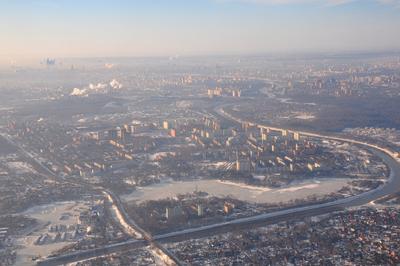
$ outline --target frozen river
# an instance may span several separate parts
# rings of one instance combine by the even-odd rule
[[[199,180],[182,182],[172,181],[168,181],[145,187],[140,187],[135,191],[127,195],[122,196],[123,200],[128,201],[136,201],[157,200],[175,196],[179,194],[191,193],[196,190],[206,192],[213,196],[225,197],[226,196],[231,196],[237,199],[257,203],[272,203],[287,202],[291,200],[302,199],[312,195],[321,196],[337,191],[347,185],[350,179],[341,178],[331,179],[322,179],[310,180],[293,184],[289,186],[278,188],[270,188],[247,185],[242,183],[238,183],[216,180]]]

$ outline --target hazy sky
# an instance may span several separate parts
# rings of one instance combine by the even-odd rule
[[[0,60],[27,57],[108,56],[138,56],[269,53],[280,52],[324,52],[380,50],[400,50],[400,0],[106,0],[0,0]]]

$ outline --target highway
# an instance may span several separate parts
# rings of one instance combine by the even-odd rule
[[[89,258],[96,258],[104,256],[118,252],[122,252],[144,247],[148,245],[147,241],[143,239],[139,240],[131,240],[119,243],[108,245],[105,247],[97,248],[88,250],[78,251],[63,255],[37,262],[37,265],[48,265],[46,266],[55,265],[61,265],[76,262],[87,260]]]
[[[109,207],[112,218],[115,222],[125,234],[133,238],[132,240],[116,244],[109,245],[105,248],[98,248],[89,250],[74,252],[65,256],[66,257],[61,256],[56,259],[46,259],[42,261],[38,261],[36,265],[45,265],[47,266],[64,264],[71,260],[75,262],[94,257],[100,257],[104,254],[109,254],[118,251],[129,250],[150,245],[150,250],[153,254],[162,264],[169,265],[181,265],[180,261],[170,252],[157,242],[155,242],[151,235],[144,230],[132,220],[126,212],[120,200],[120,198],[110,191],[101,187],[92,187],[104,195]],[[0,137],[2,137],[12,145],[16,147],[32,164],[37,169],[42,172],[46,176],[55,180],[59,180],[59,177],[43,164],[31,153],[16,143],[9,135],[0,132]],[[70,183],[86,186],[90,184],[83,183],[69,182]],[[65,263],[61,262],[65,259]]]
[[[385,148],[372,144],[342,137],[325,135],[308,132],[267,126],[253,123],[236,118],[227,113],[221,107],[215,110],[218,114],[226,118],[239,123],[248,123],[251,125],[275,131],[280,131],[287,130],[290,132],[297,132],[304,136],[329,140],[333,140],[357,145],[369,150],[381,158],[390,169],[390,174],[387,182],[377,188],[361,194],[324,203],[292,208],[250,217],[242,218],[215,224],[154,236],[152,237],[152,241],[156,241],[162,243],[179,241],[208,236],[229,231],[247,228],[251,228],[259,225],[270,224],[293,219],[314,216],[344,210],[345,208],[363,205],[380,198],[400,191],[400,163],[393,152]],[[88,259],[134,248],[146,245],[146,242],[139,242],[134,245],[131,241],[121,243],[112,245],[97,249],[94,251],[83,251],[52,258],[43,261],[38,265],[57,265],[75,262],[83,259]]]
[[[52,171],[46,166],[41,163],[34,155],[29,152],[24,148],[17,144],[9,135],[4,133],[0,133],[0,137],[4,138],[8,143],[16,147],[18,151],[20,151],[23,156],[30,161],[33,165],[38,171],[38,172],[42,172],[48,177],[55,179],[57,178],[53,171]]]
[[[146,244],[146,245],[150,245],[150,250],[153,254],[162,264],[169,265],[182,265],[178,258],[161,245],[155,241],[151,234],[147,232],[143,229],[134,221],[130,217],[126,212],[124,207],[119,197],[118,198],[115,194],[108,190],[103,190],[103,195],[104,193],[106,199],[109,203],[111,207],[111,214],[116,222],[120,227],[124,233],[130,236],[135,239],[144,239]],[[41,264],[44,265],[55,265],[46,263],[48,264]],[[90,253],[86,254],[90,256]]]

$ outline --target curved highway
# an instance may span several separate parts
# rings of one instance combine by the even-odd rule
[[[386,148],[381,147],[377,145],[357,140],[336,136],[324,135],[305,131],[274,127],[259,124],[247,121],[234,117],[230,114],[224,111],[222,106],[214,110],[223,117],[238,123],[246,123],[252,126],[255,126],[261,129],[268,129],[274,131],[281,131],[296,132],[303,136],[317,138],[321,139],[338,141],[360,146],[370,151],[381,158],[390,170],[390,175],[387,182],[377,188],[361,194],[327,203],[326,204],[330,206],[350,207],[362,205],[387,195],[393,194],[400,191],[400,160],[396,157],[396,153]],[[321,206],[321,204],[309,206],[310,207],[314,207]]]
[[[297,132],[304,136],[337,141],[349,143],[360,146],[372,152],[381,158],[390,169],[390,175],[387,182],[377,188],[361,194],[324,203],[292,208],[264,214],[227,221],[220,223],[178,231],[161,235],[153,236],[152,240],[160,242],[170,242],[179,241],[212,235],[217,233],[221,233],[244,228],[253,227],[260,224],[269,224],[287,220],[324,214],[342,210],[349,207],[358,206],[365,204],[388,195],[396,193],[400,191],[400,162],[394,153],[388,149],[380,147],[376,145],[356,140],[335,136],[331,136],[296,130],[272,127],[242,120],[234,117],[224,111],[222,107],[214,110],[220,115],[230,120],[240,123],[245,123],[262,128],[278,131],[288,130],[290,132]],[[83,251],[48,259],[40,262],[40,265],[56,265],[74,262],[84,259],[102,256],[131,248],[146,246],[146,242],[138,240],[111,245],[91,251]]]

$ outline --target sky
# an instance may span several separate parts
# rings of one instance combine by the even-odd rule
[[[0,0],[0,60],[16,60],[21,58],[62,57],[158,56],[171,56],[291,53],[306,52],[352,52],[400,50],[400,0]]]

